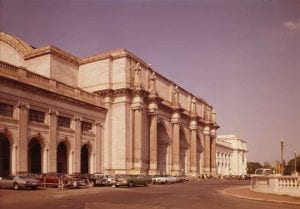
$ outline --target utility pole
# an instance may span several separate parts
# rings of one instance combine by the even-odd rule
[[[281,175],[283,175],[283,143],[284,145],[283,139],[281,139]]]

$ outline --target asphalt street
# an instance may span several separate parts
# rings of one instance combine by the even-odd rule
[[[257,201],[242,199],[226,196],[222,193],[224,189],[237,186],[250,184],[249,182],[237,181],[223,181],[210,180],[206,181],[193,181],[182,183],[166,185],[150,185],[146,187],[123,188],[103,187],[97,187],[85,189],[71,189],[59,192],[57,188],[34,190],[24,190],[16,191],[8,189],[0,189],[0,209],[40,209],[44,208],[63,209],[67,208],[78,209],[295,209],[299,209],[299,205],[273,203],[261,201]]]

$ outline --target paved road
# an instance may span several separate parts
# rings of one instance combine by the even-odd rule
[[[248,184],[244,182],[221,181],[208,180],[210,181],[194,181],[181,184],[165,185],[150,185],[146,188],[142,187],[126,188],[99,187],[88,189],[77,189],[61,191],[53,189],[31,191],[29,190],[17,191],[5,189],[0,189],[0,208],[11,209],[40,209],[44,208],[61,209],[69,208],[74,209],[163,209],[284,209],[299,209],[299,205],[282,204],[248,200],[225,196],[221,192],[226,188]]]

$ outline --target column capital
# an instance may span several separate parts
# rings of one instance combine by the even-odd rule
[[[82,116],[78,115],[74,115],[74,120],[78,122],[82,122],[83,120]]]
[[[192,132],[192,130],[197,130],[198,125],[196,120],[191,120],[190,123],[189,128]]]
[[[103,125],[101,122],[101,121],[98,120],[94,122],[94,125],[100,127],[104,126]]]
[[[180,125],[181,121],[180,122],[180,118],[172,118],[171,120],[171,124],[176,124]]]
[[[135,111],[135,110],[142,111],[143,109],[142,105],[138,104],[134,104],[132,105],[131,106],[132,110]]]
[[[210,135],[210,130],[209,126],[205,126],[203,130],[203,134],[206,135]]]
[[[57,110],[49,109],[49,112],[48,110],[49,115],[54,116],[59,116],[59,112]]]
[[[213,137],[216,137],[216,129],[211,129],[210,131],[210,135]]]
[[[19,101],[17,105],[19,107],[17,108],[23,109],[27,109],[27,111],[30,107],[29,103]]]

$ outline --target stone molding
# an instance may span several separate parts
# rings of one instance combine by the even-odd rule
[[[29,103],[24,102],[20,101],[19,101],[17,105],[19,107],[17,108],[23,109],[27,109],[27,111],[30,107]]]
[[[49,112],[48,110],[49,115],[54,116],[59,116],[59,112],[57,110],[49,109]]]

